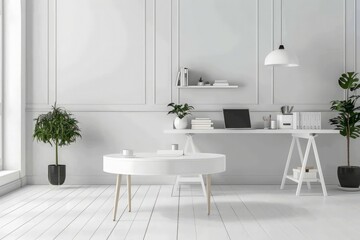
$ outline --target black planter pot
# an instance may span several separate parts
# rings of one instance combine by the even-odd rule
[[[337,171],[338,177],[341,187],[352,188],[359,188],[360,184],[360,167],[358,166],[339,166]]]
[[[49,182],[53,185],[61,185],[64,183],[66,176],[66,165],[48,165],[48,178]]]

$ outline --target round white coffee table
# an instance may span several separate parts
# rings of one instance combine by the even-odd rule
[[[120,154],[111,154],[103,156],[103,168],[104,172],[115,174],[117,175],[115,197],[113,220],[115,221],[119,196],[121,180],[121,175],[127,175],[128,205],[128,210],[131,211],[131,175],[175,175],[206,174],[206,181],[208,214],[210,214],[211,177],[211,174],[223,172],[226,170],[226,156],[221,154],[201,153],[195,153],[193,154],[176,156],[152,153],[137,153],[131,157],[127,157]]]

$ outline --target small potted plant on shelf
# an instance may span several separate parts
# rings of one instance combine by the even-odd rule
[[[80,130],[78,126],[78,121],[69,113],[65,110],[56,106],[56,104],[52,107],[52,111],[48,112],[49,113],[39,115],[35,120],[35,126],[33,136],[34,139],[41,142],[50,144],[51,146],[55,146],[55,164],[48,165],[48,178],[49,182],[53,185],[61,185],[64,183],[66,175],[66,165],[60,165],[59,162],[58,148],[64,146],[69,145],[74,142],[79,136],[81,138]]]
[[[166,106],[171,107],[172,107],[172,110],[167,113],[170,114],[176,114],[177,116],[174,121],[174,125],[175,129],[186,129],[188,124],[188,122],[186,116],[192,113],[189,112],[194,109],[194,107],[189,105],[186,103],[182,105],[183,104],[179,104],[171,103]]]
[[[330,119],[330,124],[335,126],[339,130],[342,136],[346,137],[347,155],[347,166],[339,166],[337,171],[338,177],[341,187],[348,188],[359,188],[360,184],[360,166],[354,166],[350,164],[350,140],[358,138],[360,135],[360,107],[356,105],[356,103],[360,96],[356,94],[356,90],[360,88],[359,80],[357,77],[357,73],[351,72],[346,73],[342,74],[338,81],[341,88],[345,90],[345,94],[346,96],[345,100],[335,100],[331,102],[331,110],[334,111],[339,112],[339,116]]]

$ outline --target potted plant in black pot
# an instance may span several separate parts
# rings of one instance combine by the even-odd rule
[[[346,138],[347,150],[347,166],[338,166],[338,177],[341,187],[348,188],[359,188],[360,184],[360,166],[352,166],[350,163],[350,140],[358,138],[360,135],[360,107],[356,105],[356,103],[360,96],[356,94],[356,90],[360,88],[359,80],[357,77],[357,73],[351,72],[346,73],[342,74],[338,81],[341,88],[345,90],[345,100],[336,100],[331,102],[331,110],[339,112],[339,116],[330,119],[330,124],[336,126],[336,129],[340,130],[340,134]]]
[[[78,121],[69,113],[65,110],[56,106],[56,104],[52,107],[52,111],[48,112],[49,113],[39,115],[39,117],[35,119],[35,127],[33,137],[38,141],[50,144],[51,146],[55,146],[55,164],[48,165],[48,178],[49,182],[53,185],[61,185],[64,183],[66,175],[66,165],[60,165],[59,162],[58,148],[64,146],[69,145],[74,142],[75,142],[78,137],[81,137],[80,130],[78,126]]]

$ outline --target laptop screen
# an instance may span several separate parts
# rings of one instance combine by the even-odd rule
[[[251,124],[249,112],[249,109],[223,109],[224,119],[225,124],[225,128],[251,128]]]

